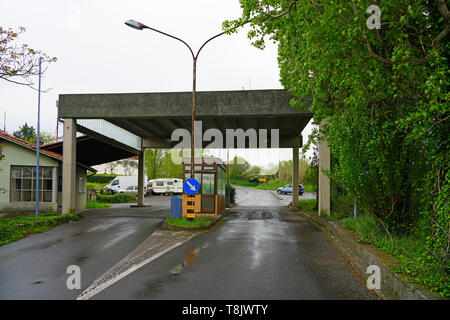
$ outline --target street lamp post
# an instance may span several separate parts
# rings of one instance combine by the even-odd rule
[[[191,48],[186,42],[179,38],[169,34],[145,25],[139,22],[132,20],[128,20],[124,23],[128,26],[138,30],[149,29],[182,42],[189,50],[192,56],[193,60],[193,79],[192,102],[192,107],[191,130],[191,155],[190,164],[191,168],[190,173],[191,178],[194,178],[194,160],[195,136],[194,129],[195,125],[196,105],[196,66],[198,57],[201,51],[206,44],[212,40],[226,33],[222,32],[212,37],[205,41],[195,55]]]

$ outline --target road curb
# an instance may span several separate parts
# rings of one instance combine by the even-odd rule
[[[361,276],[365,281],[371,275],[367,273],[367,267],[371,265],[376,265],[380,268],[381,276],[381,289],[373,290],[382,298],[386,300],[440,300],[444,298],[416,284],[408,283],[405,282],[406,277],[400,274],[394,274],[392,268],[399,265],[400,261],[384,252],[372,245],[357,242],[361,238],[355,233],[350,230],[344,228],[340,223],[319,217],[312,213],[302,211],[298,212],[305,217],[311,222],[322,230],[332,241],[347,261]]]
[[[282,200],[283,198],[279,196],[276,192],[272,191],[271,190],[271,194],[275,196],[278,200]]]

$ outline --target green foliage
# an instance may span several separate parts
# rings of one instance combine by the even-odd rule
[[[225,188],[226,194],[230,194],[230,203],[235,203],[235,199],[236,191],[234,187],[230,184],[226,184]]]
[[[281,83],[295,97],[290,104],[304,111],[307,101],[311,102],[309,108],[314,114],[314,124],[320,124],[321,137],[315,129],[309,143],[316,144],[322,139],[326,140],[331,150],[332,160],[331,170],[325,172],[349,199],[356,199],[359,211],[374,217],[384,226],[380,232],[400,237],[419,237],[426,257],[425,264],[414,254],[415,263],[423,267],[421,275],[431,274],[440,268],[449,268],[449,232],[448,187],[450,114],[448,57],[449,47],[448,41],[449,19],[443,14],[448,11],[446,1],[393,0],[380,2],[382,29],[369,30],[366,25],[368,1],[330,1],[247,0],[240,2],[244,12],[239,20],[223,23],[226,30],[251,20],[252,29],[249,33],[256,47],[263,48],[265,35],[277,42]],[[431,282],[422,277],[423,284]],[[434,283],[433,288],[444,288]]]
[[[13,218],[6,218],[0,219],[0,246],[23,238],[30,234],[44,232],[60,224],[79,220],[80,216],[73,214],[67,214],[63,215],[47,215],[35,217],[36,216],[24,216]]]
[[[355,232],[361,236],[361,241],[366,243],[373,244],[400,260],[400,265],[396,267],[394,271],[402,273],[409,277],[410,282],[426,285],[430,290],[440,292],[442,296],[450,297],[450,289],[449,268],[448,264],[440,265],[433,263],[434,259],[429,257],[430,252],[424,248],[423,241],[420,235],[411,236],[391,234],[386,232],[384,226],[374,216],[360,216],[356,219],[352,218],[345,218],[341,220],[343,226]]]
[[[112,206],[108,203],[101,202],[94,200],[88,200],[86,203],[86,208],[108,208]]]
[[[229,182],[230,184],[239,186],[248,187],[254,187],[258,186],[259,183],[257,182],[252,182],[244,180],[238,180],[230,179]]]
[[[245,179],[244,174],[250,167],[250,165],[244,158],[235,156],[230,162],[228,165],[229,175],[230,180],[243,180]]]
[[[282,183],[290,183],[292,180],[293,165],[293,161],[291,160],[288,160],[284,161],[280,161],[278,167],[278,172],[277,177],[279,182]],[[299,183],[303,183],[309,165],[305,158],[301,157],[299,160],[299,168],[298,173]]]
[[[146,172],[148,180],[159,178],[183,178],[183,164],[177,164],[172,161],[171,152],[173,150],[156,149],[150,148],[152,149],[146,149],[145,158],[145,164]]]
[[[111,182],[117,175],[115,174],[96,174],[87,177],[87,182],[90,183],[101,184],[105,185]]]
[[[299,200],[298,205],[300,210],[308,211],[312,211],[316,212],[317,210],[317,200],[315,199],[311,199],[307,200]]]
[[[246,170],[243,174],[243,178],[248,181],[253,182],[258,182],[260,177],[261,177],[261,168],[258,166],[251,166],[250,168]]]
[[[281,182],[276,181],[278,180],[268,180],[270,181],[260,183],[260,184],[256,186],[257,189],[270,190],[275,190],[280,187],[284,186],[287,183]]]
[[[30,126],[26,123],[20,127],[19,126],[19,130],[13,132],[13,136],[15,136],[15,137],[26,141],[32,143],[34,143],[36,132],[35,128],[32,126]]]
[[[174,226],[179,226],[188,228],[191,227],[207,227],[213,224],[217,219],[217,217],[206,216],[204,217],[197,215],[194,220],[195,221],[188,221],[186,217],[179,218],[175,218],[170,216],[166,217],[166,221],[165,219],[166,224]]]
[[[107,203],[127,203],[136,202],[137,200],[136,196],[132,194],[124,193],[119,193],[114,195],[110,195],[98,194],[97,196],[97,200],[98,202]]]

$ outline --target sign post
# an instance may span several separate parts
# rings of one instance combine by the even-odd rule
[[[185,181],[183,187],[184,190],[187,194],[187,207],[186,216],[188,221],[193,221],[195,218],[195,194],[199,192],[200,186],[199,182],[195,179],[194,178],[190,178]]]

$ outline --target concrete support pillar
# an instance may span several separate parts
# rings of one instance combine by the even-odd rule
[[[144,202],[145,188],[144,189],[145,183],[145,153],[144,151],[139,155],[138,164],[138,194],[137,199],[138,197],[137,204],[135,205],[131,205],[131,207],[143,207],[145,206]]]
[[[64,118],[63,143],[63,159],[62,204],[62,215],[76,210],[76,171],[76,120],[71,118]]]
[[[292,204],[291,202],[292,207],[296,208],[298,207],[299,195],[299,147],[295,147],[291,150],[293,150],[293,164],[292,169],[293,167],[292,176],[292,182],[293,186],[292,193]]]
[[[325,140],[319,143],[319,171],[318,194],[319,192],[318,201],[319,199],[318,207],[318,211],[319,215],[330,215],[330,196],[331,192],[330,187],[330,181],[328,177],[324,174],[321,169],[330,170],[330,150]]]

